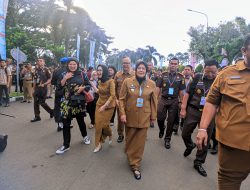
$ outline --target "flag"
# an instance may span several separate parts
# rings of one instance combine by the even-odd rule
[[[2,59],[6,59],[6,44],[5,27],[5,22],[7,13],[7,9],[9,0],[0,0],[0,52]]]

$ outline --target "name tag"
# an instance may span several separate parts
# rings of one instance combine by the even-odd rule
[[[174,88],[169,88],[168,94],[171,95],[175,94],[174,93]]]
[[[136,107],[143,107],[143,105],[144,99],[142,98],[137,98],[137,102]]]
[[[206,102],[206,99],[203,95],[201,98],[200,105],[203,106],[204,106]]]

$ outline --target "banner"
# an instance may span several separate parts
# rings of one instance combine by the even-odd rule
[[[6,59],[6,44],[5,27],[5,21],[7,13],[7,9],[9,0],[0,0],[0,54],[2,59]]]
[[[94,61],[94,57],[95,45],[95,41],[91,40],[90,41],[90,47],[89,62],[89,68],[90,66],[94,68],[95,66]]]
[[[80,59],[80,36],[81,35],[77,34],[77,53],[76,51],[77,55],[76,54],[77,58],[78,62]]]
[[[197,59],[196,54],[192,53],[191,52],[190,65],[194,68],[195,68],[197,63]]]

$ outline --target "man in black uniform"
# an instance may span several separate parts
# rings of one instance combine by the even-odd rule
[[[161,74],[163,75],[158,79],[156,84],[159,95],[160,95],[160,88],[161,90],[161,97],[159,101],[158,109],[157,114],[157,120],[160,131],[159,134],[159,138],[162,138],[164,134],[165,128],[165,120],[167,116],[167,130],[165,136],[165,145],[166,149],[170,149],[171,147],[170,143],[173,130],[174,121],[178,111],[178,104],[182,101],[183,95],[185,88],[185,81],[183,75],[177,72],[178,67],[179,65],[179,61],[178,59],[174,57],[169,62],[169,72],[165,72]]]
[[[61,65],[61,67],[60,67],[54,72],[52,77],[51,84],[55,86],[56,87],[55,91],[54,108],[54,117],[55,121],[58,125],[57,130],[58,132],[62,130],[63,128],[62,118],[60,108],[61,103],[61,99],[63,96],[63,89],[61,88],[60,81],[62,74],[67,71],[66,68],[66,64],[68,61],[69,60],[68,57],[64,57],[60,59]]]
[[[32,122],[36,122],[41,120],[40,115],[40,110],[39,106],[41,105],[50,115],[50,118],[53,118],[53,110],[49,107],[45,101],[46,101],[47,89],[47,85],[50,84],[51,80],[51,75],[48,69],[48,68],[45,67],[45,61],[43,58],[39,58],[37,61],[37,68],[35,69],[34,80],[34,94],[33,92],[34,99],[34,108],[35,118],[30,121]]]
[[[196,127],[200,122],[203,109],[205,103],[205,99],[213,82],[217,75],[218,71],[218,62],[214,60],[210,60],[205,62],[203,74],[202,73],[196,74],[193,80],[188,87],[185,96],[184,96],[180,114],[182,118],[185,118],[182,134],[183,140],[186,146],[186,150],[184,152],[184,158],[191,154],[192,151],[196,146],[192,140],[191,136],[193,132]],[[206,172],[202,165],[205,161],[207,155],[208,147],[201,150],[197,150],[196,157],[194,161],[194,167],[198,172],[201,176],[207,176]],[[215,121],[213,120],[210,124],[207,130],[208,136],[208,141],[209,143],[212,133],[213,129],[215,126]]]

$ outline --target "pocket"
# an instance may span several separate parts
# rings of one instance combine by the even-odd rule
[[[237,100],[242,101],[245,96],[247,92],[246,90],[248,87],[247,88],[247,84],[246,80],[239,80],[233,79],[235,80],[230,79],[226,81],[225,92],[226,95],[232,98]]]

